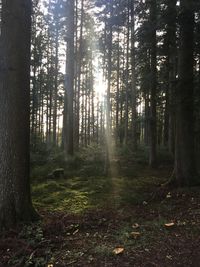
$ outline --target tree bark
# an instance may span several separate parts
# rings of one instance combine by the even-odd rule
[[[78,79],[77,86],[77,102],[76,111],[75,130],[75,143],[77,150],[79,147],[80,137],[79,137],[80,119],[80,99],[81,81],[82,62],[83,58],[83,28],[84,10],[84,0],[81,0],[81,13],[80,30],[79,49],[77,57],[78,66],[77,67],[77,81]]]
[[[59,25],[58,21],[58,17],[56,15],[56,28],[55,45],[55,68],[54,85],[54,94],[53,101],[54,99],[53,114],[53,143],[55,147],[57,144],[57,112],[58,90],[58,82],[59,64],[59,57],[58,53],[59,47],[59,34],[58,29]]]
[[[167,101],[166,105],[167,107],[167,112],[166,121],[167,127],[165,127],[165,144],[167,144],[169,151],[172,155],[174,154],[175,134],[175,102],[174,104],[176,82],[177,68],[177,50],[176,43],[177,45],[176,36],[176,20],[177,22],[176,0],[168,0],[167,5],[167,36],[166,34],[167,41],[167,70],[168,74],[167,81],[167,86],[168,86],[166,95]]]
[[[193,1],[189,2],[185,0],[181,0],[181,11],[179,19],[180,23],[180,35],[179,58],[179,68],[178,72],[179,76],[178,80],[178,84],[176,92],[176,129],[175,152],[175,168],[174,173],[175,183],[179,186],[187,185],[191,185],[196,183],[197,174],[195,161],[194,136],[193,99],[194,88],[193,81],[193,56],[194,34],[194,20]]]
[[[67,156],[73,156],[74,152],[73,123],[73,116],[73,109],[74,87],[74,0],[72,0],[68,2],[68,19],[67,40],[67,53],[66,74],[66,81],[65,98],[64,119],[64,130],[65,128],[64,135],[64,147],[66,155]]]
[[[135,71],[136,73],[135,54],[135,12],[135,4],[134,0],[132,0],[131,7],[131,66],[132,70],[131,85],[131,100],[132,118],[132,135],[133,149],[136,150],[137,150],[137,105],[136,86],[136,76]]]
[[[117,75],[116,80],[117,78],[117,83],[116,100],[116,128],[115,139],[116,145],[118,144],[119,134],[119,97],[120,81],[120,30],[118,26],[117,32],[118,30],[117,39]]]
[[[110,19],[108,25],[109,32],[108,35],[108,59],[107,70],[108,74],[107,79],[108,83],[107,84],[106,106],[106,144],[105,163],[105,173],[108,174],[109,174],[110,170],[110,153],[111,131],[111,109],[110,96],[111,84],[112,64],[112,47],[113,33],[113,29],[111,20],[113,13],[113,7],[110,2],[109,5],[110,13],[109,11]]]
[[[156,11],[157,9],[157,1],[155,0],[151,0],[150,3],[150,11],[151,35],[150,39],[151,47],[150,55],[151,61],[150,60],[151,70],[151,74],[150,95],[150,143],[149,164],[152,168],[156,166],[157,157],[156,153],[157,141],[157,137],[156,110],[157,80],[157,70],[156,65],[157,61],[156,56],[157,56],[156,47],[156,37],[157,17]]]
[[[130,28],[130,18],[129,20],[130,15],[130,11],[129,7],[130,3],[129,0],[128,1],[127,6],[128,4],[127,11],[127,25],[126,42],[127,42],[126,47],[126,75],[125,80],[126,78],[125,84],[126,88],[125,93],[125,117],[124,134],[124,142],[126,146],[128,143],[129,118],[129,99],[128,101],[129,95],[129,52]]]
[[[36,213],[33,208],[31,200],[29,174],[29,163],[30,107],[30,50],[31,28],[31,0],[11,0],[13,1],[2,0],[2,22],[0,46],[0,106],[1,110],[0,115],[0,169],[0,228],[10,227],[21,221],[29,221],[36,218]]]

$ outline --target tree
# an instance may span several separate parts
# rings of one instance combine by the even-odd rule
[[[110,156],[111,152],[110,150],[111,134],[111,124],[112,126],[111,117],[111,105],[110,98],[111,84],[112,64],[112,46],[113,30],[112,26],[111,19],[113,15],[113,7],[110,2],[108,6],[108,7],[110,19],[108,23],[108,54],[107,73],[107,78],[108,82],[107,86],[106,105],[106,151],[105,168],[105,172],[107,175],[110,171]]]
[[[196,182],[197,174],[195,162],[194,143],[194,122],[193,107],[194,101],[193,68],[194,56],[193,58],[194,30],[194,1],[189,2],[185,0],[181,0],[181,10],[179,15],[180,31],[179,58],[179,64],[178,75],[179,75],[177,88],[176,91],[176,127],[175,150],[175,159],[174,180],[176,184],[180,186],[193,184]]]
[[[79,137],[80,119],[80,100],[81,82],[81,72],[82,68],[83,52],[83,29],[84,11],[84,0],[81,0],[81,9],[80,28],[80,35],[79,46],[79,50],[77,53],[77,98],[75,102],[76,104],[76,110],[75,129],[75,143],[77,148],[79,148]]]
[[[175,131],[175,124],[174,105],[175,107],[174,98],[175,98],[174,94],[176,82],[177,68],[177,38],[176,29],[177,17],[176,0],[166,0],[166,7],[163,13],[164,20],[166,24],[166,33],[164,37],[164,48],[166,56],[166,60],[164,63],[166,67],[166,74],[165,78],[166,90],[165,119],[164,126],[164,145],[166,145],[171,154],[174,154],[174,145],[175,137],[174,139]]]
[[[136,87],[136,71],[135,52],[135,0],[132,0],[131,7],[131,67],[132,71],[131,76],[132,76],[131,83],[131,100],[132,118],[132,135],[133,149],[136,150],[137,148],[137,106]]]
[[[151,72],[150,93],[150,132],[149,130],[150,136],[150,146],[149,161],[149,165],[153,168],[156,164],[156,152],[157,136],[157,132],[156,121],[157,123],[156,116],[156,95],[157,89],[156,91],[157,85],[157,72],[156,61],[157,63],[156,54],[156,43],[157,45],[156,38],[157,15],[156,9],[157,11],[157,1],[155,0],[151,0],[150,3],[150,21],[149,21],[151,26],[150,41],[151,45],[150,46],[150,66]]]
[[[2,0],[2,22],[0,48],[0,105],[1,109],[0,116],[0,146],[1,150],[0,157],[0,211],[0,228],[9,227],[21,221],[29,221],[37,217],[32,205],[30,192],[29,171],[29,113],[30,71],[30,50],[31,28],[31,0],[11,0],[13,1]]]
[[[64,135],[64,146],[66,154],[72,156],[74,152],[73,128],[73,108],[74,86],[74,28],[75,30],[74,23],[74,0],[68,2],[68,19],[67,40],[67,53],[66,74],[66,83],[65,100],[64,121],[64,130],[65,128]]]
[[[130,40],[129,42],[130,36],[130,1],[128,0],[127,7],[127,30],[126,43],[127,41],[126,48],[126,69],[125,74],[126,72],[125,79],[125,89],[126,87],[125,94],[125,117],[124,137],[124,142],[127,146],[128,142],[129,118],[129,100],[128,102],[129,96],[129,54],[130,56],[129,50],[129,46]]]

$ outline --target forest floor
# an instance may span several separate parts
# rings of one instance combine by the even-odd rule
[[[189,266],[196,267],[200,266],[200,187],[168,191],[160,188],[160,184],[167,180],[171,172],[171,167],[167,165],[161,166],[156,170],[152,170],[139,164],[135,166],[130,160],[125,162],[116,160],[113,165],[114,171],[111,177],[96,176],[78,177],[54,180],[46,180],[42,182],[33,184],[33,201],[43,220],[33,224],[20,226],[1,235],[0,244],[0,267],[15,266],[21,267],[34,266],[62,267],[67,266],[94,267],[115,266],[154,267]]]

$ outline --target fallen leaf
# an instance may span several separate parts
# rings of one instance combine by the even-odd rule
[[[73,236],[74,235],[79,232],[79,229],[77,229],[73,232]]]
[[[173,259],[171,255],[167,255],[166,258],[170,260],[172,260]]]
[[[147,205],[148,203],[145,201],[143,201],[143,205]]]
[[[179,226],[185,226],[186,224],[186,222],[182,221],[184,222],[178,221],[177,224]]]
[[[116,247],[113,251],[113,253],[117,255],[123,253],[124,249],[125,248],[119,247],[117,249]]]
[[[136,239],[139,237],[140,237],[141,233],[139,232],[131,232],[131,236]]]
[[[169,191],[168,194],[167,193],[166,198],[171,198],[171,193]]]
[[[165,226],[168,227],[172,227],[176,224],[172,222],[168,223],[166,223]]]
[[[47,267],[53,267],[53,264],[48,264]]]
[[[137,223],[136,223],[132,225],[132,228],[135,229],[139,228],[139,224]]]

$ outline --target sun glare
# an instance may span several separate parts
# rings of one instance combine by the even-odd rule
[[[100,72],[96,74],[98,75],[96,76],[94,89],[95,89],[97,95],[101,98],[103,98],[105,96],[106,90],[106,81],[104,79],[103,74],[100,70]]]
[[[98,100],[103,100],[104,97],[106,93],[106,82],[105,78],[103,74],[103,69],[102,69],[100,60],[97,56],[97,58],[95,58],[94,62],[95,70],[95,74],[94,89],[98,98],[100,99]]]

